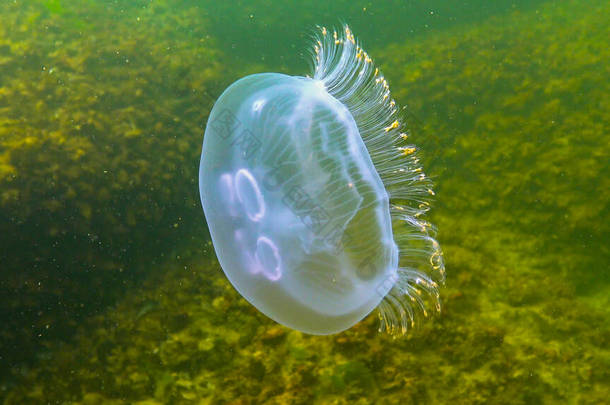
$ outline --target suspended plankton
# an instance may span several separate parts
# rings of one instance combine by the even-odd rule
[[[350,328],[378,307],[382,330],[392,333],[404,333],[432,310],[441,310],[437,286],[444,281],[444,264],[432,225],[422,218],[429,208],[429,200],[434,194],[416,156],[416,147],[408,144],[399,108],[391,96],[387,81],[368,55],[359,45],[347,25],[340,33],[321,28],[314,38],[314,68],[311,78],[272,73],[255,74],[240,79],[224,91],[211,111],[204,137],[199,176],[200,196],[218,260],[231,283],[246,299],[267,316],[284,325],[311,334],[331,334]]]

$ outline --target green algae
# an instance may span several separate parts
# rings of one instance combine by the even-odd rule
[[[210,246],[180,246],[180,260],[160,260],[157,272],[113,308],[88,320],[73,343],[53,348],[50,360],[40,362],[20,385],[7,394],[6,403],[66,403],[85,404],[298,403],[373,404],[460,403],[473,404],[604,403],[610,395],[610,314],[607,307],[608,281],[609,200],[608,131],[610,122],[607,3],[571,1],[525,13],[515,12],[476,27],[458,28],[427,40],[390,45],[380,58],[397,100],[407,106],[414,143],[421,145],[422,159],[430,167],[437,186],[437,202],[432,213],[445,254],[448,272],[447,286],[442,290],[443,312],[400,340],[378,334],[375,315],[339,335],[327,337],[307,336],[275,324],[244,301],[223,276],[217,262],[206,258]]]
[[[442,152],[442,164],[435,167],[437,176],[442,176],[439,187],[441,209],[449,209],[476,216],[483,221],[494,220],[500,225],[537,237],[531,241],[529,253],[546,257],[556,264],[558,274],[569,277],[580,293],[608,285],[608,274],[589,270],[608,262],[610,252],[606,246],[596,243],[609,236],[609,227],[599,219],[608,217],[608,148],[604,141],[608,126],[608,54],[604,43],[610,31],[605,27],[603,4],[578,9],[580,3],[571,3],[556,9],[548,8],[518,17],[521,24],[509,25],[499,21],[495,27],[487,27],[485,37],[477,31],[442,36],[426,45],[436,49],[437,58],[432,58],[428,50],[414,44],[410,53],[391,46],[386,55],[389,73],[401,68],[406,74],[397,78],[398,97],[408,99],[408,108],[424,123],[420,129],[424,153],[440,142],[450,145],[448,152]],[[572,252],[561,260],[555,259],[567,251]],[[467,194],[469,199],[450,198]],[[607,277],[600,283],[599,276]],[[449,76],[457,80],[444,80]]]
[[[212,100],[208,92],[220,91],[221,56],[208,32],[207,24],[199,9],[162,1],[72,2],[56,1],[13,1],[0,3],[0,228],[0,258],[3,268],[0,311],[6,327],[0,346],[0,356],[12,362],[25,361],[46,338],[68,336],[80,318],[111,304],[126,284],[135,284],[140,276],[150,271],[149,263],[170,251],[175,239],[203,229],[196,186],[196,171],[202,131]]]

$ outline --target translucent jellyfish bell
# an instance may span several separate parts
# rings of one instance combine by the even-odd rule
[[[201,199],[218,259],[229,280],[242,295],[262,312],[279,323],[310,334],[329,334],[348,329],[379,306],[383,329],[403,332],[415,323],[417,311],[427,315],[427,300],[440,310],[436,282],[445,279],[441,250],[431,235],[432,227],[420,218],[429,208],[428,198],[433,192],[414,155],[414,147],[405,144],[395,102],[391,99],[387,83],[369,57],[357,44],[349,28],[345,26],[341,34],[321,28],[314,49],[315,67],[313,78],[297,77],[274,73],[256,74],[240,79],[224,91],[211,111],[204,138],[199,177]]]

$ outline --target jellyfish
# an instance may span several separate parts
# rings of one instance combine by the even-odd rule
[[[387,81],[346,24],[338,32],[319,27],[313,37],[313,72],[305,77],[274,73],[253,74],[237,80],[223,92],[211,110],[204,136],[199,174],[200,197],[217,258],[226,276],[238,292],[261,312],[282,325],[310,334],[323,335],[337,333],[350,328],[378,307],[381,331],[403,334],[432,312],[440,310],[439,285],[444,282],[444,267],[441,249],[435,238],[435,228],[424,219],[434,193],[430,179],[425,175],[417,157],[417,148],[411,144],[399,107],[391,95]]]

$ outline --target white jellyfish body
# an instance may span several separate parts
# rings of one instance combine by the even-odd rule
[[[395,103],[390,97],[387,84],[368,56],[357,44],[346,25],[342,35],[322,29],[315,46],[315,71],[312,79],[275,73],[256,74],[240,79],[225,90],[212,108],[205,133],[199,175],[201,200],[218,260],[231,283],[245,298],[267,316],[284,325],[310,334],[330,334],[349,328],[379,306],[383,329],[403,331],[415,322],[417,310],[426,314],[426,296],[439,308],[436,281],[444,279],[441,250],[430,234],[431,226],[418,218],[428,209],[427,197],[432,194],[428,180],[417,166],[413,147],[399,144],[405,136],[400,130]]]

